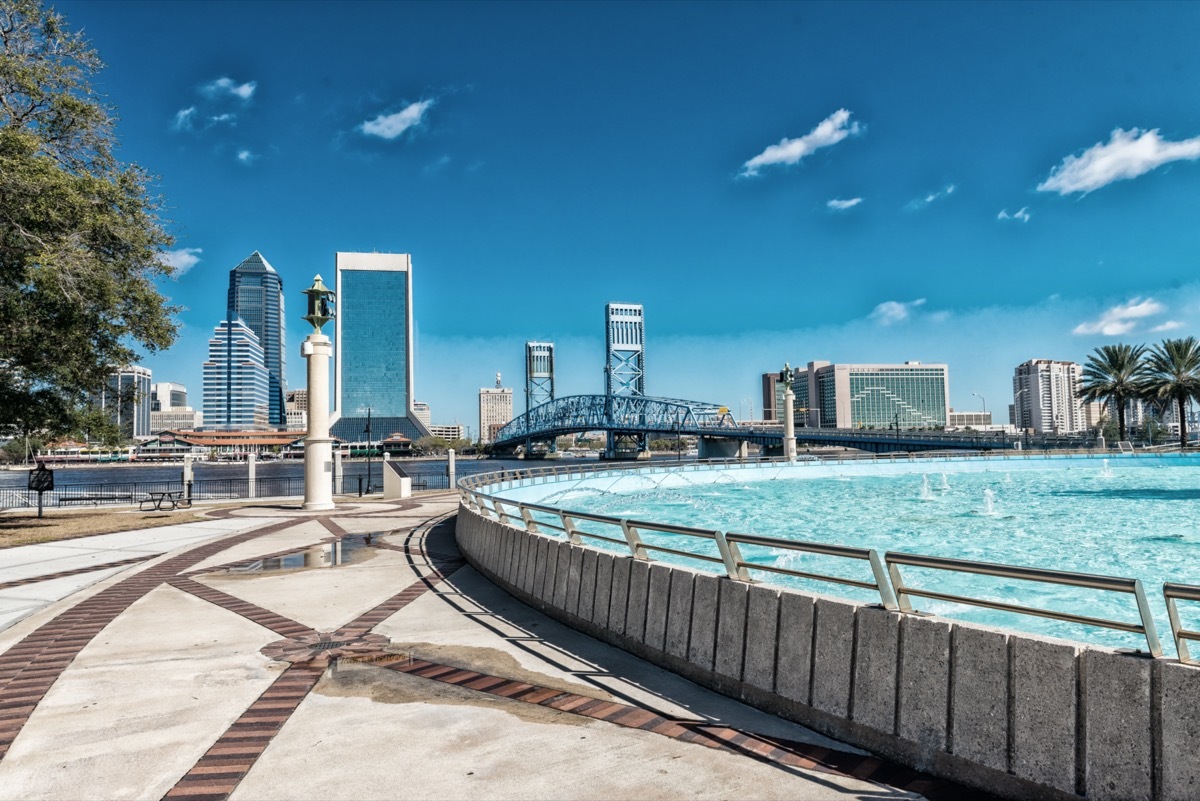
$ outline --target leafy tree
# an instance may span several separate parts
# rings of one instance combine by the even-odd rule
[[[1085,402],[1111,401],[1117,411],[1117,428],[1119,440],[1126,440],[1125,409],[1127,400],[1142,396],[1142,382],[1144,371],[1143,358],[1146,348],[1142,345],[1115,344],[1098,347],[1089,357],[1083,369],[1079,395]]]
[[[32,0],[0,0],[0,434],[67,434],[83,428],[87,401],[98,393],[112,368],[135,362],[140,348],[150,353],[170,346],[176,334],[175,311],[155,287],[155,280],[174,273],[161,254],[173,241],[160,217],[162,199],[148,194],[149,176],[139,167],[116,160],[112,110],[90,84],[103,64],[80,33],[68,31],[62,16]]]
[[[1187,448],[1187,430],[1186,407],[1189,400],[1200,399],[1200,345],[1194,336],[1181,339],[1168,339],[1152,347],[1146,358],[1145,369],[1146,375],[1143,388],[1144,396],[1165,404],[1173,401],[1176,405],[1180,429],[1180,448]]]
[[[443,437],[429,436],[418,438],[413,444],[413,450],[423,455],[444,453],[451,444]]]

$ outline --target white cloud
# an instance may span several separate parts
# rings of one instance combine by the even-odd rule
[[[235,114],[231,113],[225,113],[212,116],[208,119],[209,127],[223,123],[229,123],[231,126],[235,124],[237,118]]]
[[[222,77],[200,87],[200,92],[210,98],[217,98],[226,96],[235,97],[244,101],[250,100],[256,91],[257,83],[253,81],[239,84],[227,77]]]
[[[955,192],[957,188],[955,184],[948,184],[944,187],[921,198],[915,198],[904,207],[909,210],[919,210],[940,199],[951,195]]]
[[[832,199],[827,202],[827,208],[837,211],[847,210],[859,204],[864,200],[860,197],[849,199]]]
[[[882,325],[890,325],[907,320],[915,309],[925,304],[926,299],[922,298],[909,302],[888,301],[878,304],[868,317]]]
[[[177,130],[192,130],[194,126],[194,121],[197,110],[194,106],[177,111],[172,123],[172,129]]]
[[[426,174],[434,174],[440,172],[448,166],[452,160],[449,155],[444,154],[423,168]]]
[[[1185,324],[1179,321],[1169,320],[1148,330],[1152,333],[1156,333],[1170,331],[1183,327]]]
[[[1031,215],[1028,212],[1028,207],[1022,207],[1021,209],[1011,215],[1007,213],[1006,209],[1002,210],[997,216],[997,220],[1017,220],[1026,223],[1031,219]]]
[[[1128,303],[1112,307],[1104,312],[1095,320],[1078,324],[1071,332],[1077,335],[1088,335],[1101,334],[1107,336],[1119,336],[1133,331],[1137,326],[1140,319],[1160,314],[1167,309],[1164,305],[1150,298],[1133,298]]]
[[[793,139],[784,138],[777,144],[769,146],[761,153],[744,163],[738,177],[750,177],[758,175],[760,167],[776,164],[794,165],[818,149],[836,144],[849,136],[858,134],[865,130],[858,122],[850,122],[851,111],[844,109],[840,109],[819,123],[809,134]]]
[[[163,261],[167,264],[175,269],[177,277],[183,275],[200,261],[200,255],[203,252],[202,248],[182,248],[170,251],[163,252]]]
[[[1060,165],[1052,169],[1048,178],[1037,186],[1038,191],[1057,192],[1062,195],[1078,192],[1087,193],[1117,181],[1135,178],[1169,162],[1180,160],[1194,160],[1200,157],[1200,136],[1177,142],[1166,141],[1160,138],[1158,129],[1143,131],[1136,128],[1126,131],[1119,128],[1113,131],[1107,144],[1099,142],[1079,155],[1067,156]]]
[[[390,114],[382,114],[375,118],[362,123],[358,128],[363,134],[379,137],[390,141],[395,139],[411,128],[420,124],[427,110],[434,104],[435,100],[431,99],[412,103],[398,112]]]
[[[246,165],[252,164],[261,157],[248,149],[240,149],[237,153],[236,157],[239,162]]]

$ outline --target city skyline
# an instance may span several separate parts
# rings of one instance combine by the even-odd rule
[[[270,252],[292,294],[329,270],[335,251],[410,252],[414,266],[415,384],[435,423],[471,422],[478,389],[497,371],[521,376],[526,340],[554,341],[558,396],[603,391],[599,308],[617,299],[643,305],[652,323],[646,393],[737,405],[759,394],[760,374],[818,353],[836,363],[946,363],[951,371],[951,407],[1001,410],[1011,399],[1011,370],[1031,358],[1082,362],[1094,347],[1116,341],[1148,342],[1197,331],[1200,289],[1194,277],[1200,146],[1200,57],[1189,44],[1200,27],[1200,9],[1187,4],[844,4],[436,5],[346,4],[316,31],[313,4],[239,4],[237,26],[202,3],[155,5],[68,1],[57,6],[109,63],[97,84],[120,113],[121,156],[157,173],[178,240],[171,257],[186,272],[163,291],[186,308],[179,344],[144,362],[158,379],[198,387],[207,339],[221,312],[223,275],[249,251]],[[205,48],[179,49],[174,32],[184,29]],[[305,375],[295,342],[287,354],[291,376]],[[402,58],[394,55],[395,30],[409,31]]]

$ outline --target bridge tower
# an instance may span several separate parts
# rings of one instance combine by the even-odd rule
[[[644,351],[645,339],[644,310],[642,304],[610,303],[605,306],[606,333],[605,396],[645,396],[645,372]],[[638,454],[637,458],[648,458],[648,441],[645,435],[621,437],[609,432],[605,456],[615,458],[619,451],[627,453],[632,450]]]
[[[555,394],[555,377],[554,344],[550,342],[527,341],[526,346],[526,379],[525,390],[526,400],[525,409],[526,413],[536,407],[554,400]],[[556,452],[556,442],[553,438],[549,444],[550,453]],[[526,453],[530,453],[532,442],[526,441]]]

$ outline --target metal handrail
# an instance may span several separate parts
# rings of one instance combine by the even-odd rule
[[[903,613],[913,611],[909,598],[913,596],[1046,618],[1145,635],[1149,652],[1155,658],[1163,654],[1141,580],[1047,569],[1013,566],[951,558],[889,552],[884,557],[900,609]],[[1029,606],[993,601],[914,587],[906,584],[899,569],[901,565],[929,569],[943,570],[1125,593],[1134,595],[1139,613],[1140,623],[1129,623]]]
[[[733,533],[646,521],[635,521],[510,500],[500,501],[481,492],[479,488],[510,489],[522,482],[541,483],[573,476],[581,479],[632,470],[646,470],[645,465],[560,465],[470,476],[458,482],[465,502],[488,513],[485,500],[497,508],[488,515],[507,523],[510,516],[499,503],[560,518],[561,526],[541,521],[537,524],[565,533],[573,544],[581,544],[581,537],[627,546],[635,559],[652,561],[648,552],[663,553],[724,566],[727,577],[737,581],[753,581],[750,570],[832,583],[878,592],[883,607],[905,613],[915,613],[911,598],[920,597],[1144,635],[1150,655],[1157,657],[1163,654],[1143,585],[1136,579],[891,552],[881,558],[876,550],[822,543],[806,542],[742,533]],[[947,593],[907,585],[900,572],[901,565],[1133,594],[1141,622],[1133,623]],[[741,556],[739,545],[760,546],[865,561],[871,565],[873,582],[749,562]],[[1191,660],[1185,641],[1200,642],[1200,633],[1182,628],[1175,600],[1200,602],[1200,586],[1164,583],[1164,592],[1180,662],[1200,665],[1200,661]],[[642,541],[642,531],[697,537],[715,542],[721,558]],[[750,463],[739,460],[711,460],[650,470],[669,473],[788,462],[783,458],[772,458]],[[834,458],[797,461],[794,466],[884,460],[880,455],[838,455]],[[986,454],[986,461],[1068,456],[1067,452],[1041,453],[1019,451]],[[576,520],[620,527],[624,540],[577,529]],[[946,461],[972,455],[956,452],[906,454],[908,460]],[[1088,451],[1078,455],[1099,459],[1118,455]],[[1140,453],[1132,458],[1165,458],[1163,453]],[[530,518],[523,518],[527,530],[537,531]]]
[[[1178,656],[1180,662],[1192,665],[1200,665],[1200,660],[1192,658],[1187,645],[1187,641],[1200,642],[1200,632],[1189,630],[1183,627],[1176,603],[1177,600],[1200,602],[1200,586],[1166,582],[1163,586],[1163,592]]]

